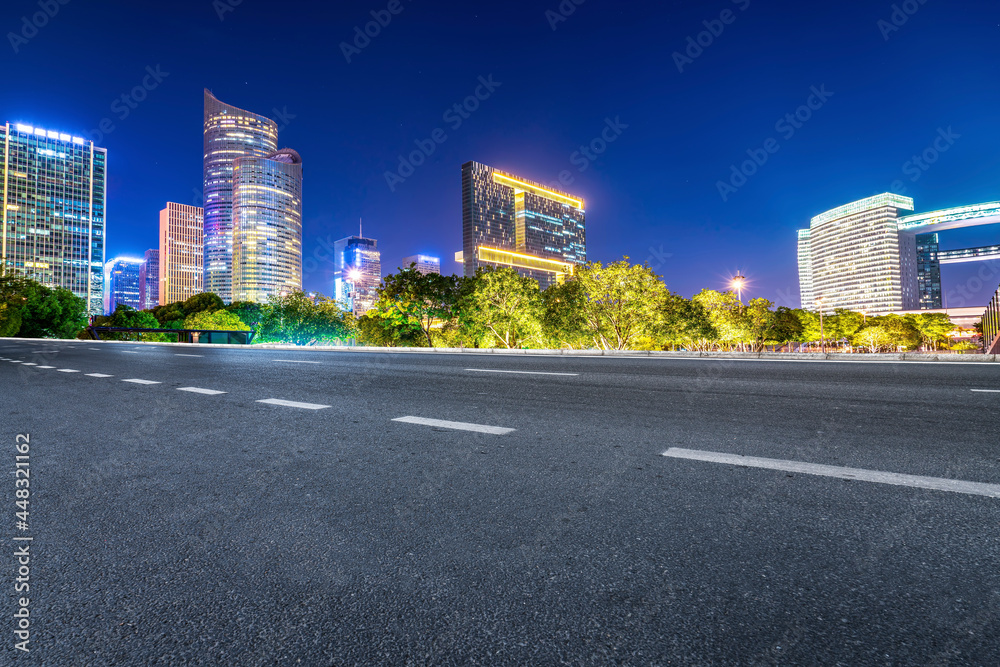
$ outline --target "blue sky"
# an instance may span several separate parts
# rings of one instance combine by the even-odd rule
[[[594,260],[649,260],[672,289],[688,296],[704,287],[720,288],[737,269],[751,277],[750,295],[797,306],[795,231],[829,208],[901,185],[920,211],[1000,199],[1000,132],[996,122],[1000,99],[1000,3],[979,1],[874,2],[811,3],[751,0],[622,3],[604,0],[489,3],[409,0],[323,3],[306,1],[210,0],[152,3],[41,0],[54,15],[34,32],[23,23],[42,10],[38,1],[9,0],[0,19],[8,83],[0,93],[5,119],[97,138],[109,151],[108,255],[137,255],[156,244],[158,212],[166,201],[192,203],[202,185],[202,88],[210,87],[221,100],[278,119],[281,142],[304,156],[305,259],[324,242],[355,233],[363,216],[366,234],[379,239],[386,273],[408,254],[439,254],[445,271],[458,271],[451,257],[461,246],[460,166],[472,159],[543,182],[572,181],[564,189],[587,200],[589,254]],[[944,248],[999,242],[1000,231],[987,228],[948,235]],[[331,261],[307,262],[306,288],[330,293]],[[912,159],[932,147],[941,130],[953,138],[933,164],[916,167]],[[400,160],[431,141],[434,151],[398,183]],[[718,186],[755,155],[762,164],[734,191]],[[966,281],[977,266],[947,267],[945,283]],[[382,19],[375,37],[353,41],[371,20]]]

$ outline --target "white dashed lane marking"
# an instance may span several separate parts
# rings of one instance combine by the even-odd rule
[[[93,373],[89,374],[85,374],[90,377],[102,378],[115,377],[112,375],[98,373]]]
[[[824,465],[793,461],[744,456],[715,452],[671,448],[662,454],[665,457],[781,471],[869,482],[1000,498],[1000,485],[941,478],[929,477],[870,470]]]
[[[182,391],[200,394],[209,395],[218,395],[227,393],[227,392],[215,390],[193,387],[183,387],[178,389],[178,391]]]
[[[970,391],[974,392],[979,393],[1000,393],[1000,390],[984,389],[973,389]]]
[[[53,369],[56,367],[52,366],[44,365],[43,366],[39,366],[36,368],[43,369]]]
[[[566,376],[579,376],[578,373],[543,372],[520,371],[514,370],[477,369],[464,369],[469,372],[492,373],[521,374],[530,375]]]
[[[175,356],[184,357],[202,357],[205,355],[193,354],[175,354]]]
[[[274,362],[287,363],[311,364],[321,364],[321,362],[313,361],[289,360],[275,359]]]
[[[72,369],[58,369],[58,372],[71,373],[79,373],[80,371]]]
[[[263,400],[258,400],[257,403],[262,403],[280,406],[314,410],[319,410],[332,407],[333,406],[298,402],[276,399],[265,399]]]
[[[145,385],[161,384],[161,382],[141,379],[124,379],[123,382]]]
[[[470,431],[498,435],[503,435],[515,431],[516,429],[449,421],[408,416],[394,419],[392,421],[457,430]]]

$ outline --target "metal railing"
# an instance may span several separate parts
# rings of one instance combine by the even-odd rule
[[[127,333],[138,334],[157,333],[176,334],[178,343],[242,344],[247,345],[252,343],[255,331],[192,330],[188,329],[164,329],[113,327],[87,327],[86,331],[93,340],[101,340],[101,334],[112,333]]]
[[[984,352],[988,354],[1000,354],[1000,288],[998,288],[985,312],[982,320],[983,338],[983,344]]]

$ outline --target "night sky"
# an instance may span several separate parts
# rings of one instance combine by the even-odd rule
[[[453,256],[461,247],[460,164],[473,159],[544,183],[556,183],[564,170],[574,181],[562,188],[587,200],[589,258],[648,260],[673,290],[688,296],[704,287],[723,288],[730,274],[741,269],[751,280],[750,294],[797,307],[796,230],[829,208],[902,185],[921,211],[1000,199],[1000,2],[909,0],[894,26],[892,1],[821,2],[742,0],[643,2],[588,0],[544,1],[472,2],[401,0],[388,24],[348,61],[341,49],[390,1],[190,0],[151,3],[62,0],[58,13],[26,41],[7,36],[1,50],[7,76],[0,97],[5,120],[91,137],[109,150],[108,257],[140,254],[157,243],[157,214],[167,200],[195,204],[202,187],[202,89],[208,87],[224,102],[274,118],[282,126],[278,143],[301,152],[304,163],[305,288],[331,294],[332,260],[308,262],[321,243],[354,234],[363,216],[365,234],[379,239],[386,274],[408,254],[441,255],[445,272],[458,272]],[[392,192],[384,175],[440,128],[447,139]],[[770,139],[780,148],[736,191],[722,198],[717,185]],[[5,0],[0,23],[4,33],[22,33],[22,17],[40,11],[37,0]],[[926,171],[907,163],[951,128],[951,146]],[[1000,242],[1000,229],[950,233],[943,248]],[[778,121],[808,102],[813,88],[833,93],[798,127]],[[592,162],[577,151],[601,136],[610,120],[614,139]],[[706,46],[679,66],[675,55],[710,28],[721,34],[700,36]],[[979,270],[975,264],[944,268],[946,288]],[[447,111],[478,91],[483,98],[466,118]],[[132,109],[120,97],[145,81],[150,89]],[[115,129],[101,138],[98,129],[106,117]],[[986,303],[999,278],[976,299]],[[479,77],[499,84],[489,93]]]

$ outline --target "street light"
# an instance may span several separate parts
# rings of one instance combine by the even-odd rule
[[[732,278],[731,286],[737,290],[739,300],[742,306],[742,291],[746,281],[746,277],[739,272],[738,272],[736,276]]]
[[[825,297],[822,297],[817,300],[817,304],[819,308],[820,321],[821,327],[821,350],[825,355],[825,340],[824,321],[823,317],[824,315],[822,305]]]

